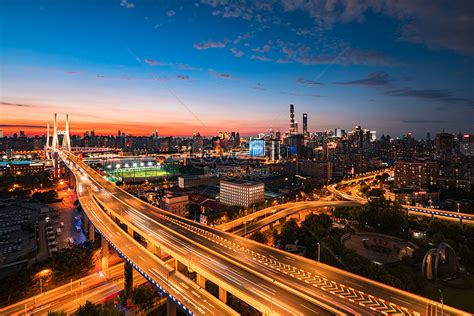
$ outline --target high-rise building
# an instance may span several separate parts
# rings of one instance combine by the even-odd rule
[[[204,148],[203,147],[203,138],[200,134],[199,132],[193,135],[192,146],[192,152],[195,153],[202,153]]]
[[[307,121],[308,117],[307,113],[303,113],[303,135],[306,137],[308,137],[308,126]]]
[[[436,147],[436,153],[439,155],[447,155],[452,154],[454,146],[454,135],[450,133],[447,133],[443,132],[441,133],[436,135],[435,145]]]
[[[280,142],[281,140],[281,132],[278,130],[275,134],[275,139]]]
[[[236,205],[241,206],[247,208],[256,203],[262,202],[264,199],[264,184],[262,183],[252,181],[237,179],[231,179],[227,180],[220,180],[220,202],[227,205]]]
[[[394,165],[395,173],[394,171],[395,184],[400,187],[404,188],[410,186],[414,186],[422,188],[427,188],[435,186],[437,181],[437,171],[438,167],[435,161],[396,161]]]
[[[294,135],[297,134],[297,128],[295,123],[294,114],[294,105],[292,104],[290,104],[290,135]]]

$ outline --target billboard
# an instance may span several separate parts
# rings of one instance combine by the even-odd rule
[[[264,157],[265,153],[265,141],[262,139],[254,139],[250,141],[249,148],[249,155],[252,157]]]

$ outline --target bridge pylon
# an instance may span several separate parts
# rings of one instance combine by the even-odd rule
[[[56,149],[63,148],[69,151],[71,150],[70,128],[69,123],[68,114],[66,114],[65,130],[59,130],[58,128],[57,113],[55,113],[54,116],[53,132],[52,141],[50,145],[50,134],[49,136],[50,131],[49,122],[47,124],[47,137],[45,149],[46,149],[46,154],[48,159],[53,159],[54,170],[54,176],[57,177],[59,176],[59,168],[57,156],[55,154]],[[63,135],[62,143],[60,146],[59,139],[59,135]],[[49,154],[51,150],[52,154]]]

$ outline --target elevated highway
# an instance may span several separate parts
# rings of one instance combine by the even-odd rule
[[[75,169],[78,199],[84,211],[94,227],[111,246],[123,257],[127,264],[131,265],[146,279],[154,285],[171,300],[177,303],[179,307],[189,314],[200,315],[237,315],[237,313],[197,284],[182,274],[176,271],[175,268],[167,264],[152,252],[138,242],[129,234],[117,225],[111,217],[105,212],[95,197],[96,192],[98,188],[92,184],[92,182],[87,175],[79,175]]]
[[[51,311],[63,311],[69,315],[74,313],[79,307],[89,301],[93,303],[98,303],[103,302],[105,298],[115,295],[124,288],[124,281],[123,274],[124,264],[120,263],[98,273],[94,273],[75,281],[57,287],[53,289],[10,305],[0,309],[0,315],[24,315],[25,311],[29,315],[46,315]],[[134,272],[134,280],[136,284],[141,284],[147,281],[142,278],[138,272]]]
[[[368,315],[389,314],[412,315],[435,315],[440,313],[440,304],[426,299],[323,264],[293,255],[225,232],[190,221],[152,206],[132,196],[106,181],[71,153],[59,151],[61,158],[81,180],[78,186],[78,192],[87,191],[80,202],[88,209],[93,210],[87,213],[94,225],[98,225],[98,231],[128,259],[140,273],[160,288],[164,288],[168,281],[158,276],[150,277],[152,268],[160,267],[162,275],[167,275],[169,271],[163,263],[148,257],[140,261],[140,255],[154,253],[158,247],[170,254],[178,261],[197,273],[197,282],[202,285],[203,278],[210,280],[219,286],[220,301],[224,303],[227,291],[245,301],[265,314],[292,315],[327,314],[349,314]],[[147,249],[138,244],[128,255],[124,252],[133,241],[123,239],[114,242],[110,238],[123,234],[100,225],[106,218],[118,220],[126,225],[131,234],[139,234],[148,244]],[[189,308],[198,311],[187,290],[172,292],[177,300]],[[445,305],[443,315],[466,315],[468,314]]]
[[[421,207],[409,205],[403,205],[401,206],[410,213],[417,215],[436,217],[449,220],[457,220],[463,222],[468,222],[472,224],[474,223],[474,216],[473,214],[454,212],[443,210],[438,209]],[[335,184],[327,187],[329,191],[335,195],[347,200],[355,202],[359,202],[361,204],[367,203],[367,199],[359,195],[358,195],[356,191],[352,191],[353,194],[348,194],[342,191],[337,189],[337,184]]]

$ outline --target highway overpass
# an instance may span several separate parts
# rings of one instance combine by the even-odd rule
[[[257,243],[180,217],[150,205],[132,196],[105,180],[71,153],[58,150],[58,154],[76,176],[79,199],[87,215],[100,234],[136,269],[146,278],[177,301],[180,306],[191,313],[214,314],[220,309],[219,315],[232,314],[217,302],[225,303],[227,291],[253,306],[264,314],[285,315],[336,314],[376,315],[383,314],[418,315],[436,315],[441,313],[441,307],[439,303],[338,269]],[[171,269],[154,254],[163,251],[168,253],[197,274],[197,283],[203,286],[203,280],[208,279],[219,286],[219,300],[193,298],[190,280],[178,279],[179,273],[175,272],[169,279],[162,276],[170,275]],[[443,315],[466,315],[468,314],[445,305]],[[134,240],[129,236],[137,234],[146,240],[147,247],[133,244]],[[199,302],[205,302],[215,305],[208,311],[199,309]],[[114,221],[119,221],[127,226],[127,233],[117,226]],[[186,286],[177,288],[183,282]]]
[[[417,215],[436,217],[449,220],[459,220],[461,223],[464,222],[474,223],[474,215],[465,213],[453,212],[445,210],[430,208],[421,207],[409,205],[403,205],[401,206],[410,213]],[[362,204],[367,203],[367,199],[356,194],[348,194],[341,191],[337,189],[337,184],[334,184],[327,187],[330,192],[346,200],[357,202],[359,202]]]
[[[69,315],[73,313],[82,305],[89,301],[95,303],[103,302],[105,298],[115,295],[124,288],[124,280],[123,275],[124,263],[119,263],[100,272],[91,274],[85,277],[57,287],[53,289],[10,305],[0,309],[0,315],[25,315],[26,312],[29,315],[46,315],[50,311],[63,311]],[[137,286],[147,281],[137,272],[134,272],[134,281]]]

